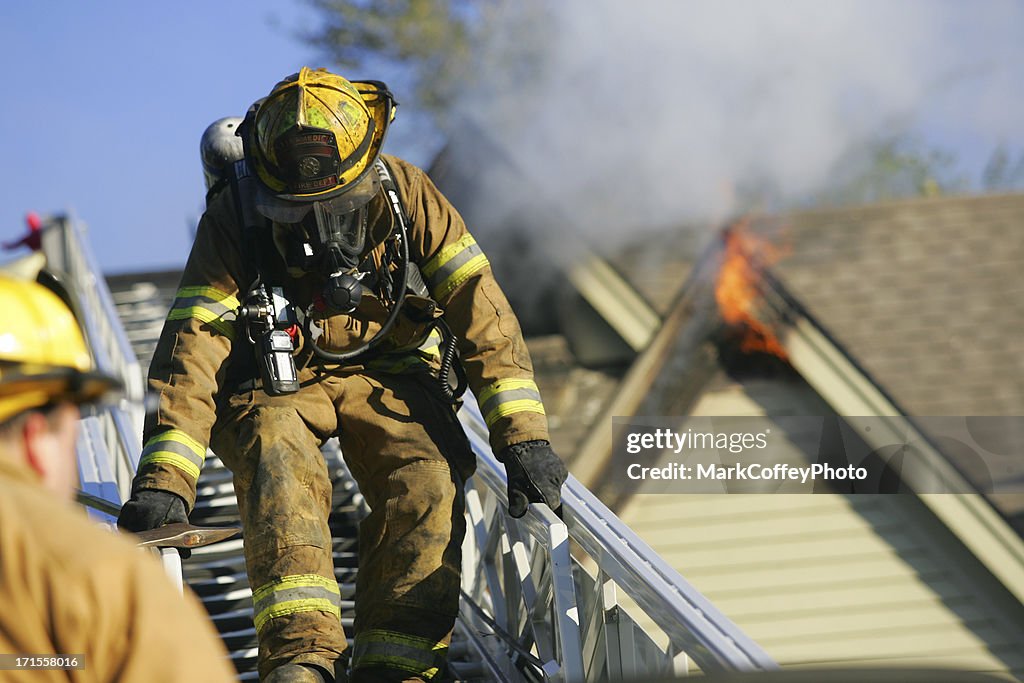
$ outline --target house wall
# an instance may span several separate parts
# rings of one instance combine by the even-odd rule
[[[914,495],[711,494],[707,495],[639,494],[619,511],[620,517],[666,560],[784,667],[898,665],[951,667],[1021,676],[1024,672],[1024,610]],[[823,404],[808,386],[791,382],[760,380],[733,382],[719,377],[697,402],[693,415],[749,415],[822,414]],[[795,440],[787,447],[812,452],[818,443]]]

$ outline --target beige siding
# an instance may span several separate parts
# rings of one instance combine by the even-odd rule
[[[644,495],[635,495],[620,512],[621,518],[702,593],[784,666],[839,665],[927,665],[1024,674],[1024,610],[934,517],[918,498],[908,495]],[[802,388],[761,382],[750,393],[734,384],[705,396],[694,414],[738,415],[763,413],[773,405],[800,406]]]

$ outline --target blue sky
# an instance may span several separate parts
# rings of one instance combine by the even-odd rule
[[[1006,142],[1018,153],[1024,145],[1024,94],[1019,73],[1024,54],[1024,4],[1013,0],[908,0],[899,3],[865,0],[683,3],[649,0],[642,4],[589,0],[523,3],[521,7],[544,7],[558,37],[531,80],[468,91],[459,108],[473,120],[488,127],[522,167],[536,169],[540,176],[577,182],[588,204],[596,194],[635,216],[636,203],[593,188],[621,188],[618,164],[607,164],[608,155],[629,159],[639,150],[650,158],[635,167],[647,185],[668,180],[662,198],[670,220],[681,214],[681,203],[698,205],[750,169],[786,181],[798,193],[823,176],[860,131],[906,120],[931,143],[951,150],[974,178],[997,143]],[[113,0],[105,2],[9,2],[0,13],[0,45],[5,91],[0,116],[5,155],[0,170],[0,242],[22,234],[25,214],[70,211],[87,223],[101,266],[109,273],[180,267],[187,256],[193,227],[205,204],[197,141],[207,125],[222,116],[240,115],[281,77],[322,60],[294,34],[317,20],[300,0],[232,0],[147,3]],[[389,138],[388,149],[424,166],[441,140],[428,140],[407,105]],[[507,26],[494,34],[495,45],[523,45],[523,24],[514,21],[519,2],[501,6]],[[389,73],[356,71],[348,75],[387,79],[403,104],[412,98]],[[643,121],[645,138],[656,143],[640,147],[619,123]],[[477,60],[479,71],[502,66],[500,49]],[[749,106],[734,106],[754,92],[768,93]],[[625,220],[606,210],[612,224]],[[659,107],[647,107],[656,92]]]
[[[301,3],[284,0],[229,0],[160,3],[116,1],[104,2],[5,2],[0,21],[0,61],[4,66],[4,103],[0,110],[5,156],[0,172],[0,238],[4,241],[24,231],[24,212],[54,213],[69,210],[87,223],[101,266],[110,273],[183,265],[190,246],[190,227],[203,211],[204,189],[198,151],[199,137],[208,124],[223,116],[242,115],[251,102],[266,94],[278,79],[316,61],[316,54],[290,35],[310,20]]]

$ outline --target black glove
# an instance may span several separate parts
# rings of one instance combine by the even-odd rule
[[[549,442],[545,440],[536,440],[514,444],[503,449],[496,457],[505,465],[508,478],[509,515],[514,518],[519,518],[526,514],[529,502],[546,503],[553,511],[561,507],[560,490],[568,475],[566,467],[552,450]]]
[[[117,523],[120,529],[134,532],[147,531],[167,524],[188,522],[185,501],[179,496],[171,492],[154,489],[143,489],[133,493],[131,499],[123,505]]]

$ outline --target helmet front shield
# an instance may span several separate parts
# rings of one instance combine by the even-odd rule
[[[339,215],[353,212],[363,207],[379,192],[380,182],[376,169],[371,166],[366,173],[343,193],[328,199],[319,200],[314,202],[290,200],[272,192],[258,183],[255,203],[257,210],[265,217],[279,224],[295,224],[301,222],[313,208],[314,204],[323,204],[329,213]]]

